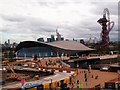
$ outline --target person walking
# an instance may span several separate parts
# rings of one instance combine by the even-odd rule
[[[88,71],[90,74],[90,67],[89,66],[91,65],[88,65]]]
[[[87,77],[87,73],[84,73],[84,79],[88,78]]]
[[[84,73],[84,78],[87,86],[87,73]]]
[[[86,85],[87,87],[87,78],[85,78]]]
[[[83,86],[81,81],[79,81],[79,87],[78,85],[79,89],[80,90],[82,90]]]
[[[21,85],[22,83],[21,89],[24,90],[25,79],[23,79],[25,78],[21,79]]]

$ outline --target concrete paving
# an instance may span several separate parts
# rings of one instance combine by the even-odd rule
[[[91,70],[91,72],[92,73],[88,74],[88,77],[87,86],[84,78],[84,73],[83,72],[84,70],[87,71],[86,69],[82,70],[84,69],[81,70],[80,68],[78,75],[76,76],[74,82],[75,80],[74,87],[75,88],[77,88],[77,82],[76,84],[77,80],[78,80],[82,82],[83,88],[92,88],[97,85],[100,84],[101,88],[103,88],[104,87],[104,83],[113,79],[118,78],[118,74],[114,72],[110,72],[95,70]],[[96,78],[95,80],[95,76],[98,76],[97,80]],[[93,79],[92,77],[93,74]]]
[[[77,76],[74,77],[74,88],[77,88],[77,80],[81,81],[84,89],[88,88],[92,88],[97,85],[100,84],[101,88],[104,88],[104,83],[113,79],[117,78],[118,76],[118,74],[114,72],[110,72],[95,70],[91,70],[91,72],[88,76],[87,86],[85,81],[84,78],[84,73],[83,71],[85,70],[87,73],[87,70],[85,69],[80,69],[79,68]],[[39,84],[51,83],[51,78],[52,80],[52,82],[62,80],[69,77],[71,74],[71,73],[60,72],[56,72],[55,75],[47,76],[44,78],[42,78],[38,80],[33,81],[25,82],[25,84],[34,83],[41,83]],[[5,85],[4,84],[2,88],[10,88],[17,87],[21,87],[21,83],[19,82],[15,82]],[[98,76],[98,77],[96,80],[95,77]],[[93,79],[92,77],[93,74]]]

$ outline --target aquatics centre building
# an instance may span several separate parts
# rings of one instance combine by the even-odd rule
[[[76,41],[56,41],[47,43],[43,42],[35,41],[22,41],[24,42],[20,42],[16,48],[16,50],[15,50],[18,57],[32,57],[36,55],[38,57],[52,57],[63,56],[67,55],[68,56],[75,55],[79,55],[79,56],[83,54],[88,54],[92,51],[95,49],[93,49],[88,47]]]

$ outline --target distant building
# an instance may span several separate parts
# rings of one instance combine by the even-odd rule
[[[54,35],[51,35],[51,42],[55,41]]]
[[[76,41],[78,40],[75,40],[73,37],[73,41]]]
[[[57,29],[56,28],[56,32],[57,36],[56,41],[61,41],[61,33],[60,35]]]
[[[81,43],[85,45],[85,43],[84,39],[80,39],[80,43]]]
[[[56,37],[56,41],[64,41],[64,38],[62,36],[61,39],[57,38]]]
[[[55,40],[54,35],[51,35],[51,38],[47,38],[47,42],[54,42]]]
[[[8,47],[8,44],[5,40],[4,46],[7,47]]]
[[[64,41],[64,37],[62,37],[61,40]]]
[[[14,43],[13,41],[12,48],[16,48],[17,44],[18,45],[15,41]]]
[[[65,41],[69,41],[69,39],[65,39]]]
[[[37,41],[44,42],[44,38],[38,38]]]
[[[47,42],[51,42],[51,38],[47,38]]]
[[[8,47],[10,47],[10,39],[8,39]]]

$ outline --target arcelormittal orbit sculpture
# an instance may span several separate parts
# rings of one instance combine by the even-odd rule
[[[110,21],[110,15],[109,17],[110,14],[108,8],[105,8],[103,12],[103,18],[100,18],[97,22],[102,26],[101,39],[101,47],[104,48],[109,48],[109,34],[114,25],[114,22],[112,21]]]

